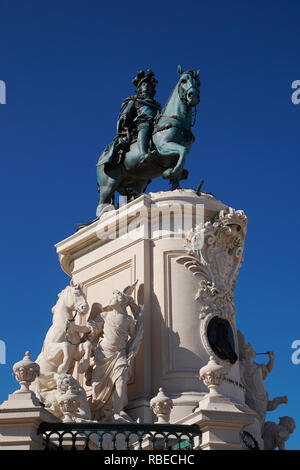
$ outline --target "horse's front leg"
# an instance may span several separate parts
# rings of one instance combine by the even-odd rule
[[[171,185],[172,183],[172,188],[177,185],[179,188],[179,181],[180,181],[185,162],[189,149],[186,147],[177,143],[163,140],[163,141],[156,144],[158,152],[162,156],[166,156],[171,157],[173,156],[178,157],[175,166],[170,167],[164,171],[162,175],[164,179],[170,179]]]
[[[70,351],[70,345],[66,342],[62,343],[61,344],[61,348],[63,355],[63,361],[60,365],[57,370],[57,373],[60,374],[67,373],[68,370],[70,365],[71,360]]]
[[[172,180],[178,182],[178,186],[181,178],[184,167],[184,166],[189,150],[188,148],[180,145],[178,145],[179,149],[178,148],[178,153],[179,157],[175,166],[172,170],[170,174],[170,180],[172,184],[173,184]]]
[[[81,344],[79,349],[83,357],[80,361],[79,365],[78,366],[78,372],[81,373],[85,373],[90,364],[90,360],[91,354],[92,345],[90,341],[88,340]]]

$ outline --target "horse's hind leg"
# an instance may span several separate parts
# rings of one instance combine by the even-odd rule
[[[127,202],[130,202],[135,199],[139,197],[143,193],[145,192],[148,185],[148,184],[152,181],[147,179],[144,179],[140,180],[135,180],[130,182],[128,186],[125,187],[125,183],[123,188],[122,186],[122,190],[126,192],[127,198]]]
[[[99,200],[97,210],[97,217],[99,217],[108,210],[114,209],[113,205],[114,201],[114,193],[119,185],[121,178],[122,173],[122,169],[120,166],[110,169],[109,170],[107,164],[97,166],[97,178],[99,189]]]
[[[66,343],[61,343],[61,347],[63,355],[63,361],[58,368],[57,371],[58,374],[67,373],[70,365],[71,359],[70,354],[69,347],[68,343],[64,342]]]

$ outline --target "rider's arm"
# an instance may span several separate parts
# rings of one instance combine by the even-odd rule
[[[118,120],[118,125],[117,130],[118,134],[121,133],[124,127],[129,127],[131,124],[136,115],[135,102],[134,97],[129,98],[123,102]]]

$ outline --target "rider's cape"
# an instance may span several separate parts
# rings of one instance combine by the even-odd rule
[[[99,166],[109,162],[113,162],[113,158],[116,152],[115,148],[118,143],[119,139],[118,136],[114,138],[112,142],[108,144],[104,151],[100,156],[98,161],[97,166]]]
[[[123,101],[120,111],[117,124],[117,131],[118,135],[108,144],[103,152],[100,156],[97,165],[98,166],[102,165],[109,162],[112,163],[116,152],[116,146],[120,144],[120,140],[122,144],[123,139],[119,136],[122,132],[122,122],[121,118],[126,114],[129,114],[131,119],[135,116],[131,116],[134,105],[135,96],[130,96]]]

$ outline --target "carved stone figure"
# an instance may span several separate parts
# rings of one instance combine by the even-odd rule
[[[105,211],[113,209],[115,190],[133,200],[145,191],[151,179],[161,176],[170,180],[173,190],[180,187],[180,180],[187,178],[187,172],[184,168],[185,161],[194,139],[191,129],[193,122],[193,109],[200,101],[199,87],[200,89],[199,71],[191,70],[184,72],[179,65],[178,70],[180,79],[163,110],[158,114],[160,107],[154,99],[156,81],[152,72],[148,71],[146,75],[142,70],[134,80],[137,90],[136,96],[128,98],[123,104],[118,122],[118,135],[100,157],[97,166],[97,178],[100,195],[96,216],[100,217]]]
[[[268,374],[272,371],[274,364],[274,352],[268,352],[269,360],[267,364],[257,364],[254,360],[256,353],[250,343],[246,345],[244,337],[240,331],[238,331],[239,349],[239,357],[241,377],[242,382],[246,390],[245,401],[248,406],[257,413],[257,414],[262,426],[264,424],[266,416],[266,412],[274,410],[280,405],[288,402],[287,396],[277,397],[270,401],[266,389],[264,382]]]
[[[52,310],[53,316],[53,322],[47,333],[44,341],[42,350],[36,361],[40,368],[40,374],[32,385],[32,389],[38,394],[40,389],[50,390],[56,387],[55,374],[72,373],[76,362],[83,359],[85,365],[89,359],[91,348],[91,344],[86,335],[91,332],[91,328],[87,326],[81,326],[76,324],[76,316],[86,315],[89,308],[82,285],[71,282],[59,295],[58,301]],[[80,371],[85,372],[81,367]]]
[[[262,437],[264,441],[264,450],[274,450],[277,448],[280,450],[285,450],[285,443],[289,438],[296,428],[296,424],[293,418],[285,416],[279,418],[279,425],[274,422],[267,422],[264,424]]]
[[[136,284],[125,288],[123,292],[115,290],[109,305],[103,308],[98,303],[98,313],[92,313],[87,323],[93,328],[94,336],[92,342],[98,341],[94,348],[92,365],[86,372],[86,383],[92,387],[92,395],[89,399],[94,419],[101,420],[110,413],[108,411],[110,407],[115,420],[129,419],[124,411],[127,401],[127,383],[130,378],[132,362],[138,351],[143,334],[142,311],[141,307],[137,305],[131,295]],[[126,312],[129,305],[132,315]]]

